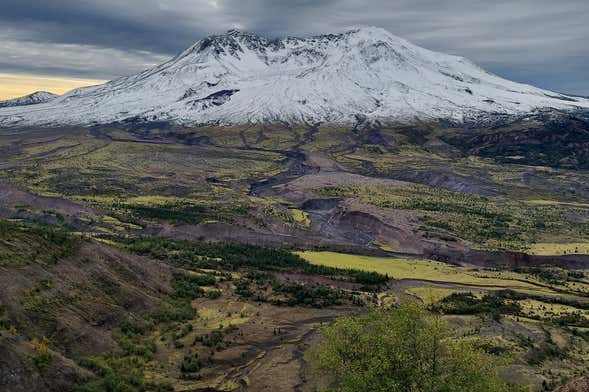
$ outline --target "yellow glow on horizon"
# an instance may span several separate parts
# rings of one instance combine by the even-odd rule
[[[46,76],[41,75],[21,74],[0,73],[0,100],[3,100],[15,98],[30,94],[37,91],[46,91],[58,94],[63,94],[75,88],[99,84],[104,83],[104,80],[86,79]]]

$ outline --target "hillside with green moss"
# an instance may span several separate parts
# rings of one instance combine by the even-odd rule
[[[343,328],[376,313],[392,314],[407,304],[415,304],[448,327],[447,341],[465,342],[461,349],[499,365],[498,384],[545,392],[587,375],[589,348],[589,174],[585,169],[583,132],[588,128],[582,119],[571,118],[561,123],[522,120],[477,130],[437,123],[408,126],[373,124],[351,128],[325,124],[314,126],[264,125],[190,128],[164,125],[0,130],[0,337],[0,348],[7,353],[0,361],[0,389],[70,391],[228,391],[273,389],[311,391],[329,387],[343,391],[347,382],[328,367],[313,368],[309,349],[329,341],[330,325]],[[552,132],[557,156],[538,146],[545,144],[547,132]]]

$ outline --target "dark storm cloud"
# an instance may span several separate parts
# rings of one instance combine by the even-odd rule
[[[589,94],[589,23],[589,2],[585,0],[436,0],[354,0],[240,0],[46,0],[0,0],[0,71],[25,71],[102,78],[110,78],[137,71],[179,51],[205,35],[237,28],[271,36],[306,35],[343,30],[352,25],[373,25],[381,27],[431,49],[462,55],[503,76],[561,91]]]

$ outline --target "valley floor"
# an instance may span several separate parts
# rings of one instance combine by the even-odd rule
[[[449,321],[457,338],[478,339],[488,352],[507,358],[503,378],[536,391],[551,390],[569,380],[589,374],[589,254],[589,171],[583,158],[562,148],[560,161],[548,159],[545,151],[510,144],[514,135],[544,134],[541,124],[521,123],[494,130],[494,151],[482,140],[477,151],[470,147],[470,138],[483,137],[483,129],[464,136],[463,130],[439,126],[362,128],[261,126],[186,129],[174,127],[124,129],[120,127],[0,130],[0,285],[0,346],[9,354],[0,364],[0,385],[16,390],[70,390],[79,386],[93,392],[116,380],[146,390],[316,390],[325,379],[307,366],[306,349],[317,341],[319,326],[340,316],[365,313],[371,307],[419,301]]]

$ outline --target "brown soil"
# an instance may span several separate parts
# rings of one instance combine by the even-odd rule
[[[0,332],[0,350],[3,354],[0,364],[0,390],[69,390],[78,382],[89,376],[74,363],[82,356],[95,355],[113,348],[116,344],[112,339],[111,330],[124,320],[131,319],[161,305],[160,297],[169,291],[170,272],[168,267],[150,260],[126,254],[104,245],[85,242],[76,254],[51,265],[35,263],[25,267],[0,267],[0,310],[15,328],[16,334],[9,331]],[[48,338],[48,346],[54,354],[50,366],[36,373],[30,359],[32,351],[31,340]]]
[[[225,336],[224,341],[226,346],[213,354],[210,365],[201,372],[202,379],[198,381],[179,381],[176,385],[178,390],[204,390],[208,387],[218,391],[228,385],[238,386],[237,390],[259,391],[294,390],[306,390],[303,371],[306,365],[303,356],[303,350],[321,323],[330,323],[334,318],[359,312],[362,308],[348,307],[332,307],[328,309],[321,309],[302,307],[280,307],[265,303],[257,303],[238,299],[224,290],[224,295],[217,300],[201,299],[194,301],[193,305],[203,313],[193,322],[194,330],[181,341],[188,347],[195,336],[204,335],[218,328],[218,320],[225,319],[224,326],[228,325],[229,319],[240,316],[248,318],[245,322],[237,322],[237,330]],[[158,350],[160,363],[173,364],[167,371],[176,372],[178,368],[175,358],[179,356],[168,346]],[[214,309],[213,316],[202,309]]]
[[[572,381],[564,386],[558,389],[556,392],[589,392],[589,376],[586,376],[579,379]]]
[[[55,197],[49,197],[36,195],[30,192],[21,190],[15,186],[10,184],[0,182],[0,208],[13,211],[20,206],[26,206],[41,211],[50,210],[68,216],[78,216],[91,217],[95,216],[94,211],[90,208],[78,203],[66,199]]]

